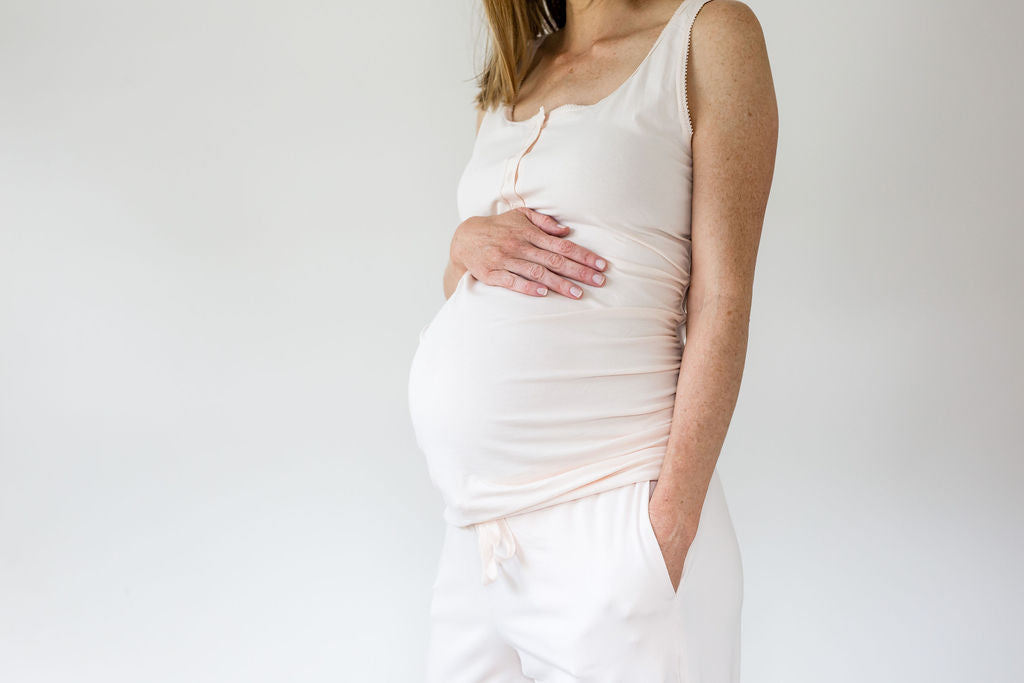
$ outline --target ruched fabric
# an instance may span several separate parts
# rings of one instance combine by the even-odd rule
[[[430,477],[444,498],[446,521],[461,526],[489,522],[659,476],[668,441],[685,337],[685,299],[690,281],[692,168],[689,115],[685,108],[685,63],[691,23],[705,0],[684,0],[660,33],[645,59],[615,91],[591,105],[565,104],[514,120],[504,105],[486,112],[456,192],[459,217],[494,215],[523,205],[552,216],[572,230],[566,237],[607,259],[605,285],[580,284],[585,293],[578,301],[553,292],[544,297],[533,297],[481,282],[466,272],[449,298],[421,330],[409,374],[409,407],[417,443],[425,458]]]

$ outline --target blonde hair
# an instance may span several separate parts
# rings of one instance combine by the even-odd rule
[[[479,109],[488,110],[497,105],[509,105],[515,102],[524,74],[534,41],[547,33],[557,30],[564,25],[566,0],[482,0],[489,29],[489,48],[482,71],[475,77],[479,89],[473,101]]]

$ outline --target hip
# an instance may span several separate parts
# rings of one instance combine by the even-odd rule
[[[743,578],[740,554],[722,484],[716,470],[702,506],[698,532],[686,556],[679,585],[674,589],[648,513],[653,481],[637,481],[563,503],[466,526],[447,524],[433,589],[432,619],[436,624],[449,622],[465,628],[474,623],[506,635],[517,650],[535,655],[585,679],[603,680],[598,673],[628,666],[634,680],[733,680],[706,673],[737,667]]]

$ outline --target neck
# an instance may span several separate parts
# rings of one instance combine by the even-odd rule
[[[558,31],[559,37],[559,51],[576,53],[588,51],[596,42],[629,33],[649,25],[663,23],[678,5],[679,0],[664,2],[660,0],[648,0],[642,3],[635,0],[566,0],[566,19],[564,27]]]

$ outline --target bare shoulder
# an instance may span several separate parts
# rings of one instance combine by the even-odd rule
[[[712,2],[707,2],[698,12],[693,24],[691,35],[692,42],[699,40],[729,41],[734,45],[756,43],[764,44],[762,27],[752,8],[740,0],[716,0]]]
[[[726,26],[733,24],[739,27],[745,27],[756,28],[759,32],[761,25],[751,6],[740,0],[717,0],[713,2],[707,2],[697,13],[697,21],[692,26],[697,27],[697,22],[711,26]]]
[[[696,132],[703,122],[714,121],[716,125],[743,124],[745,118],[755,118],[758,124],[768,127],[777,126],[777,109],[766,43],[761,24],[752,9],[740,0],[714,0],[704,4],[694,21],[691,32],[690,54],[687,70],[690,112]]]

